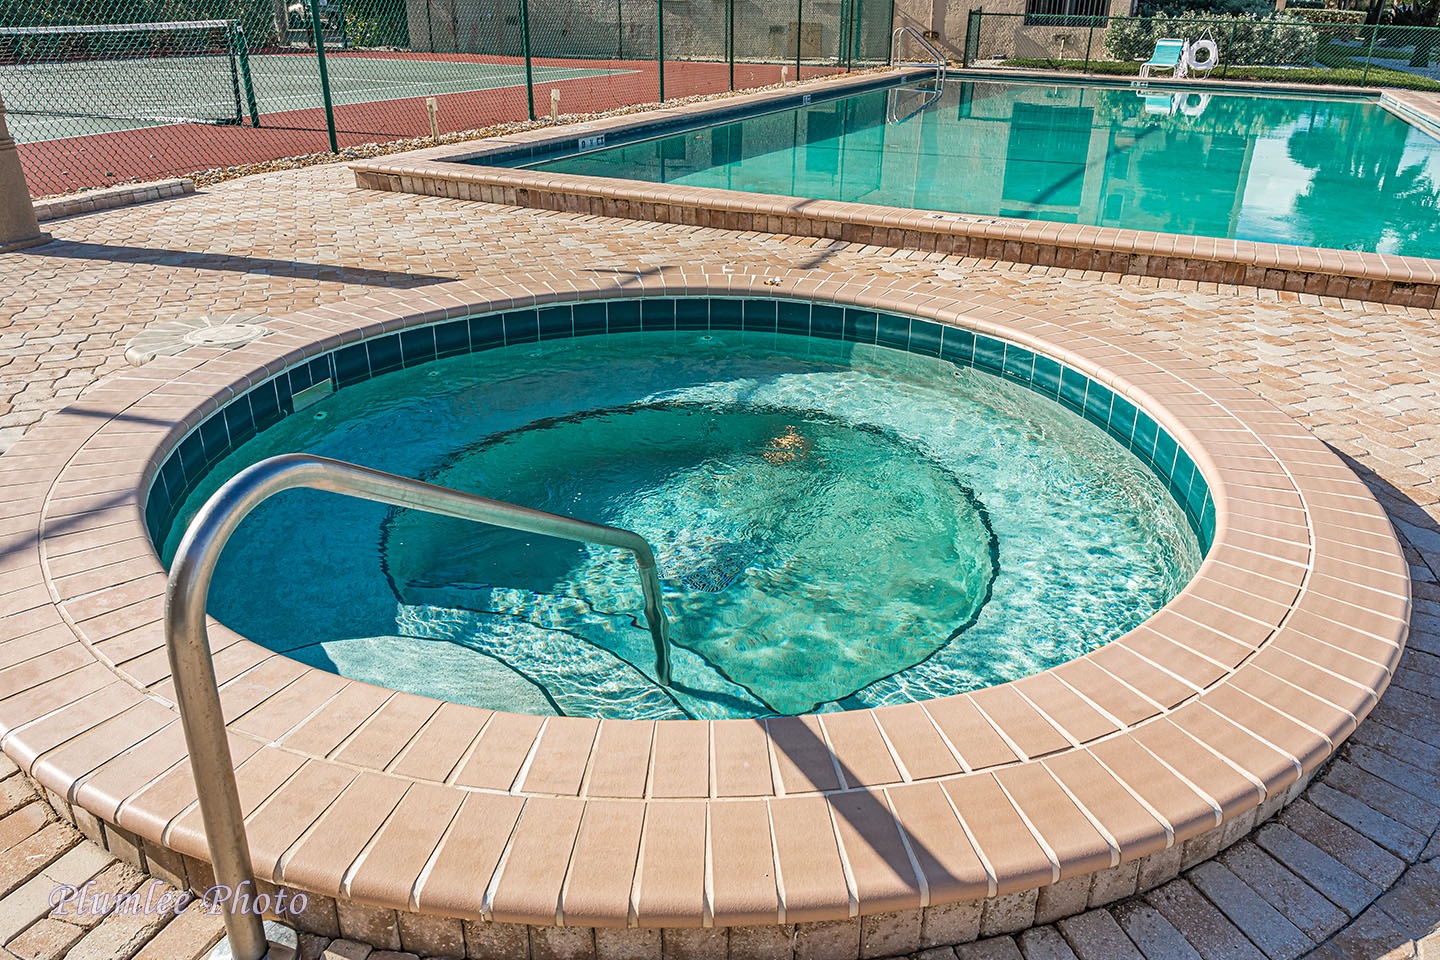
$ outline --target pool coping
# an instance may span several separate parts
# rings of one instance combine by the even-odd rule
[[[1440,259],[1386,254],[902,208],[486,166],[468,161],[659,124],[692,122],[732,113],[742,104],[756,109],[777,108],[812,91],[836,96],[877,84],[876,74],[827,78],[779,90],[552,128],[351,163],[357,187],[620,218],[822,238],[1001,261],[1267,288],[1316,295],[1427,308],[1440,307]],[[1408,119],[1420,116],[1440,124],[1440,101],[1414,91],[1379,90],[1380,104]],[[879,77],[922,78],[934,71],[909,67]],[[1374,89],[1329,87],[1325,92],[1376,98]]]
[[[665,928],[851,923],[873,916],[920,931],[949,904],[1019,898],[1034,922],[1038,891],[1082,883],[1081,910],[1103,876],[1121,875],[1121,891],[1212,854],[1291,799],[1379,700],[1402,653],[1411,609],[1409,572],[1383,508],[1331,450],[1250,390],[1140,336],[1117,334],[1101,324],[926,282],[785,273],[767,276],[698,271],[609,279],[554,273],[371,295],[272,320],[274,334],[229,352],[199,348],[131,370],[29,432],[4,455],[6,498],[0,512],[6,617],[0,627],[0,722],[4,749],[75,822],[183,878],[203,876],[205,853],[162,643],[164,575],[146,530],[145,493],[164,456],[223,402],[313,355],[371,336],[491,311],[613,296],[796,297],[920,317],[1013,341],[1078,369],[1140,406],[1183,443],[1208,481],[1218,511],[1215,542],[1194,581],[1151,620],[1094,653],[1013,683],[920,704],[766,721],[605,721],[492,713],[341,679],[266,650],[213,622],[210,631],[257,868],[262,878],[347,903],[506,927]]]

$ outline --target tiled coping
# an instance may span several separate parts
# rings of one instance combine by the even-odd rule
[[[771,721],[603,721],[497,713],[389,691],[312,669],[213,624],[210,633],[257,869],[264,878],[318,894],[303,925],[416,948],[441,941],[492,957],[633,954],[651,956],[884,956],[1023,927],[1135,893],[1212,854],[1281,807],[1367,714],[1389,681],[1409,628],[1409,575],[1386,516],[1364,485],[1319,441],[1251,392],[1145,338],[1044,309],[1020,312],[998,299],[927,283],[671,272],[636,279],[546,274],[495,287],[479,281],[367,297],[274,320],[275,334],[227,353],[201,348],[130,371],[28,432],[4,457],[0,550],[5,616],[0,631],[0,720],[4,748],[81,827],[157,873],[203,886],[205,853],[160,633],[165,578],[146,527],[145,491],[172,450],[225,402],[333,351],[404,329],[426,344],[457,319],[631,296],[798,299],[920,319],[952,329],[1005,341],[1077,371],[1151,417],[1193,458],[1214,503],[1214,542],[1195,580],[1147,623],[1089,655],[1007,685],[923,703]]]
[[[188,178],[174,178],[160,181],[111,187],[74,194],[41,199],[33,202],[37,218],[40,222],[194,193],[196,188],[194,181]]]
[[[1311,294],[1430,308],[1440,306],[1440,260],[1425,258],[998,217],[958,214],[481,165],[485,159],[541,151],[592,136],[729,118],[739,109],[774,109],[798,102],[803,92],[779,90],[713,103],[700,103],[357,162],[351,165],[359,187],[578,213],[748,231],[798,235],[988,259],[1096,271],[1253,286]],[[1381,102],[1406,117],[1440,117],[1431,99],[1405,91],[1384,91]],[[818,96],[844,95],[877,85],[874,75],[819,80],[802,88]],[[928,73],[906,68],[897,77],[920,78]]]

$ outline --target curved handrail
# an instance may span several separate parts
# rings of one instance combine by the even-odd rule
[[[649,542],[634,532],[514,505],[331,459],[305,454],[288,454],[266,459],[238,473],[210,497],[189,525],[172,562],[166,591],[164,631],[176,697],[217,885],[238,893],[254,886],[254,875],[206,628],[206,607],[213,573],[224,546],[246,516],[267,499],[284,491],[302,487],[539,534],[631,550],[641,574],[646,617],[655,646],[657,679],[666,686],[670,683],[668,623],[663,610],[656,560]],[[270,948],[259,915],[227,909],[223,917],[234,960],[264,960]]]
[[[900,98],[902,93],[907,91],[909,87],[892,87],[887,92],[887,123],[894,124],[903,122],[924,112],[938,102],[943,94],[943,86],[937,82],[933,87],[927,90],[921,88],[925,98],[916,106],[902,116],[900,112]]]
[[[900,44],[902,38],[907,36],[915,40],[928,53],[935,58],[937,86],[944,81],[947,64],[944,54],[922,34],[911,26],[902,26],[895,29],[892,34],[892,44],[890,62],[892,66],[899,62]]]

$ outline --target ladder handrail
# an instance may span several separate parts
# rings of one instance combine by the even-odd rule
[[[265,500],[284,491],[304,487],[533,533],[631,550],[640,569],[647,621],[655,646],[657,679],[666,686],[670,683],[668,623],[663,610],[656,560],[651,544],[635,532],[523,507],[336,460],[305,454],[288,454],[266,459],[239,472],[210,497],[189,525],[172,562],[166,589],[164,631],[174,687],[216,882],[234,892],[232,903],[248,888],[253,894],[255,878],[206,628],[206,607],[213,573],[225,544],[244,518]],[[262,960],[270,950],[259,914],[226,908],[223,919],[234,960]]]
[[[935,58],[936,66],[936,84],[943,82],[947,65],[947,61],[943,53],[917,30],[910,26],[900,26],[893,31],[890,64],[895,66],[899,61],[899,51],[901,38],[907,35],[917,42],[931,55]]]

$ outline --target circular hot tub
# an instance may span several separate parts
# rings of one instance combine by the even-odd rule
[[[877,707],[980,689],[1047,669],[1101,647],[1159,611],[1192,577],[1213,534],[1214,510],[1205,480],[1173,438],[1144,411],[1078,371],[1017,345],[911,318],[787,301],[782,333],[774,300],[686,298],[554,306],[544,309],[545,341],[535,309],[451,322],[485,349],[440,359],[428,346],[406,367],[332,391],[345,358],[332,353],[302,408],[236,448],[196,481],[164,539],[167,560],[198,507],[236,472],[266,457],[302,451],[642,534],[658,551],[673,650],[673,683],[658,683],[635,572],[623,551],[298,491],[264,505],[232,538],[211,595],[211,613],[248,638],[323,670],[454,702],[517,712],[625,719],[725,719]],[[255,571],[305,571],[256,589]],[[384,341],[348,348],[382,354]],[[170,496],[168,479],[151,496]]]
[[[337,497],[255,516],[227,562],[242,590],[220,601],[208,633],[258,876],[311,897],[299,927],[439,956],[888,956],[1020,929],[1135,894],[1216,853],[1290,800],[1376,703],[1402,650],[1410,616],[1408,571],[1381,507],[1334,453],[1267,403],[1188,359],[1075,318],[1021,315],[997,298],[894,292],[875,282],[697,273],[615,284],[567,275],[501,288],[479,283],[384,295],[266,321],[272,335],[231,349],[201,346],[103,386],[6,453],[33,465],[12,500],[38,538],[8,566],[26,608],[4,621],[9,646],[31,653],[0,700],[5,749],[68,816],[120,852],[197,887],[210,870],[163,645],[165,574],[157,548],[210,484],[279,439],[431,479],[642,527],[660,552],[675,631],[676,684],[664,689],[635,647],[639,590],[623,554],[522,544],[362,504],[352,527]],[[570,662],[600,698],[549,687]],[[586,363],[609,350],[632,351],[629,368]],[[327,580],[345,587],[322,603],[310,592]],[[1005,605],[1028,589],[1044,603]]]

